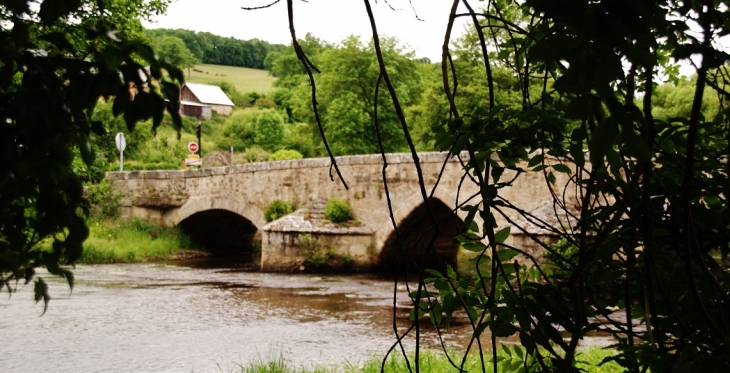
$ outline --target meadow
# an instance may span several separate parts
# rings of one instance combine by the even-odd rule
[[[171,259],[178,250],[191,248],[192,244],[187,236],[182,233],[179,228],[173,228],[163,227],[151,222],[136,219],[124,221],[108,219],[89,222],[90,234],[89,238],[85,241],[83,254],[77,263],[92,264],[115,263],[128,263],[154,261]]]
[[[195,83],[213,84],[224,81],[234,85],[237,90],[242,93],[250,92],[267,93],[273,90],[273,82],[277,79],[269,75],[268,71],[241,67],[206,64],[195,65],[193,69],[184,71],[186,80]]]

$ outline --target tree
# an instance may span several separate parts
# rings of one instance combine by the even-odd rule
[[[265,150],[272,152],[278,150],[284,136],[284,121],[279,113],[272,109],[264,109],[256,120],[254,142]]]
[[[163,60],[180,69],[190,69],[200,62],[197,59],[186,46],[182,39],[174,36],[163,36],[159,37],[153,38],[151,44],[159,59]]]
[[[337,46],[326,48],[309,48],[320,53],[313,58],[320,70],[315,76],[319,93],[317,99],[324,132],[341,140],[332,144],[334,154],[364,154],[378,152],[378,144],[375,127],[379,125],[383,145],[388,152],[405,150],[405,144],[399,134],[399,126],[392,103],[384,96],[379,96],[377,103],[377,118],[373,109],[376,100],[375,89],[379,74],[376,60],[373,54],[373,45],[363,45],[359,38],[353,36],[344,40]],[[292,88],[292,98],[288,101],[292,107],[292,116],[297,120],[301,120],[310,124],[315,131],[317,120],[313,113],[308,80],[299,66],[294,65],[296,56],[283,55],[273,62],[273,70],[278,76],[276,86]],[[396,72],[393,77],[405,106],[416,102],[420,98],[421,81],[418,72],[419,64],[413,60],[413,54],[400,49],[396,39],[386,39],[384,43],[384,57]],[[317,45],[309,40],[308,45]]]
[[[197,32],[180,29],[154,29],[147,31],[147,36],[151,38],[175,37],[181,39],[197,60],[207,64],[216,64],[247,67],[261,69],[265,68],[265,59],[269,53],[274,53],[284,48],[283,45],[269,43],[258,39],[247,40],[241,40],[233,38],[227,38],[205,32]]]
[[[474,183],[478,194],[454,202],[454,211],[464,211],[467,231],[458,237],[465,249],[476,253],[473,278],[458,278],[452,268],[420,269],[414,278],[406,273],[400,275],[419,284],[409,292],[413,304],[411,328],[395,330],[398,337],[421,330],[421,315],[429,314],[432,323],[445,327],[456,308],[466,311],[474,330],[472,345],[481,355],[488,351],[478,338],[487,329],[491,335],[492,370],[553,371],[578,372],[576,349],[582,336],[595,331],[613,334],[617,353],[610,357],[630,372],[661,371],[724,371],[730,362],[730,274],[728,270],[730,211],[726,198],[730,190],[730,126],[723,101],[729,96],[727,63],[730,57],[716,41],[728,32],[730,6],[726,1],[689,2],[630,0],[557,2],[545,0],[508,1],[491,0],[477,13],[468,1],[455,1],[449,17],[441,72],[449,119],[434,128],[437,146],[455,156],[468,152],[462,183]],[[478,78],[487,85],[486,105],[458,101],[457,95],[463,84],[458,70],[463,68],[449,51],[449,35],[458,16],[472,21],[478,43],[474,52],[483,69]],[[687,109],[672,114],[680,117],[664,119],[652,115],[658,77],[677,73],[671,61],[688,61],[691,56],[699,56],[691,94],[684,95]],[[377,66],[413,157],[427,211],[422,223],[433,228],[424,240],[432,251],[440,223],[432,209],[398,91],[389,76],[395,69],[385,62],[375,33]],[[552,198],[543,202],[552,223],[500,195],[529,174],[541,175]],[[543,266],[523,247],[508,244],[510,230],[518,230],[549,253],[552,261]],[[498,362],[496,337],[520,338],[516,361]],[[509,104],[510,95],[501,96],[496,67],[506,68],[519,95],[519,107]],[[706,86],[721,98],[718,112],[701,115]],[[560,248],[543,243],[536,232],[548,232],[561,239]],[[302,50],[296,55],[304,67],[311,68]],[[419,372],[419,346],[416,342],[414,369]],[[369,17],[373,19],[369,0],[364,0]],[[463,4],[468,11],[457,14],[457,4]],[[457,368],[465,360],[450,359]],[[636,319],[647,328],[635,328]]]
[[[164,11],[167,1],[152,2],[86,1],[45,1],[41,3],[3,0],[0,5],[3,26],[0,30],[0,110],[4,119],[0,125],[3,162],[0,169],[0,286],[12,291],[14,281],[35,281],[35,298],[48,304],[49,296],[45,282],[35,274],[35,268],[44,266],[53,274],[64,276],[73,286],[73,274],[60,264],[71,264],[81,255],[83,242],[89,233],[83,215],[88,212],[88,205],[82,197],[82,181],[73,171],[74,152],[78,152],[87,166],[95,161],[90,139],[91,133],[104,134],[104,124],[91,118],[100,98],[113,99],[113,115],[122,115],[129,130],[137,121],[152,118],[155,128],[161,121],[165,110],[169,111],[179,127],[178,104],[179,86],[169,79],[182,83],[182,73],[172,66],[155,58],[151,48],[133,37],[138,34],[139,16]],[[146,71],[138,61],[143,61],[150,69]],[[151,79],[157,80],[160,85],[148,84]]]

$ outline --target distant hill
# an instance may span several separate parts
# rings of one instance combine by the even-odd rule
[[[239,92],[245,93],[254,91],[260,93],[267,93],[273,90],[273,83],[276,78],[270,76],[268,71],[264,70],[241,67],[205,64],[196,65],[194,69],[190,70],[190,76],[188,76],[188,71],[184,70],[186,81],[195,83],[214,84],[218,82],[224,81],[234,85]]]

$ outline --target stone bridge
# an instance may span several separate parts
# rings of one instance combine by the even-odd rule
[[[298,235],[309,234],[330,248],[329,256],[344,259],[345,265],[352,265],[358,269],[391,268],[400,258],[420,260],[431,226],[418,185],[418,177],[410,154],[387,154],[387,186],[403,248],[399,248],[390,216],[382,174],[383,163],[380,154],[337,157],[337,163],[350,190],[345,189],[331,168],[329,158],[256,163],[190,170],[111,172],[106,177],[121,194],[121,214],[123,218],[135,217],[154,220],[166,226],[181,226],[198,242],[212,250],[252,250],[260,244],[262,270],[291,270],[312,263],[311,253],[303,252]],[[464,171],[457,157],[447,160],[446,153],[420,153],[419,157],[429,194],[442,174],[431,200],[444,233],[436,241],[436,252],[440,259],[453,263],[460,245],[453,239],[463,227],[464,212],[454,207],[458,198],[461,203],[477,192],[475,186],[467,180],[461,184]],[[520,177],[514,186],[500,191],[500,195],[529,211],[537,211],[551,200],[542,174],[530,173]],[[308,224],[309,206],[320,204],[333,197],[348,202],[358,223],[345,228],[328,224]],[[296,203],[299,224],[267,223],[264,218],[264,209],[276,199]],[[514,234],[509,239],[514,243],[521,238]],[[499,225],[507,224],[503,218],[497,217]]]

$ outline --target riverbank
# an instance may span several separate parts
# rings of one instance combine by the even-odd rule
[[[160,226],[152,222],[136,219],[122,221],[118,220],[94,220],[89,222],[90,235],[84,244],[84,251],[77,263],[86,264],[133,263],[181,259],[187,259],[209,255],[208,253],[198,250],[193,250],[194,246],[186,235],[177,227],[172,228]]]
[[[288,364],[283,354],[271,354],[266,358],[259,356],[252,359],[246,364],[240,364],[238,369],[231,370],[228,372],[245,373],[332,373],[338,372],[355,373],[378,373],[382,371],[393,373],[403,373],[415,371],[413,356],[409,356],[410,370],[403,356],[396,352],[388,359],[384,366],[381,358],[373,357],[363,363],[358,364],[346,363],[336,367],[326,366],[317,366],[312,368],[294,367]],[[606,358],[615,354],[613,350],[594,347],[579,353],[577,357],[577,367],[588,373],[619,373],[624,371],[617,363],[612,361],[602,365],[601,362]],[[420,371],[436,373],[458,371],[442,351],[425,350],[421,353],[420,364]],[[503,348],[499,350],[498,358],[500,371],[513,372],[519,371],[524,365],[522,359],[525,354],[518,354],[515,349],[522,349],[518,346],[514,346],[507,349]],[[473,372],[483,371],[479,354],[470,354],[463,365],[464,371]],[[487,371],[491,371],[491,354],[486,352],[484,357]],[[451,353],[453,364],[460,365],[463,355]]]

